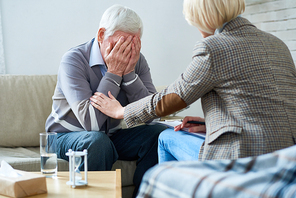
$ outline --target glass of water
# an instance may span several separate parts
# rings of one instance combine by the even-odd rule
[[[57,175],[57,133],[53,132],[47,132],[43,133],[40,133],[40,145],[41,165],[41,173],[47,177],[56,177]]]

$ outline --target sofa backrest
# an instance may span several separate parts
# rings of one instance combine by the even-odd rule
[[[0,146],[6,147],[29,146],[39,146],[39,133],[45,131],[45,122],[51,111],[52,99],[56,83],[57,77],[56,75],[0,75]]]

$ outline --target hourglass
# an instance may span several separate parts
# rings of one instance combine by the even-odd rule
[[[88,184],[87,179],[87,152],[86,148],[83,152],[79,151],[74,152],[70,148],[66,155],[69,156],[69,175],[70,181],[69,181],[65,184],[70,185],[72,185],[73,189],[74,188],[77,186],[81,186],[86,185]],[[80,165],[82,160],[81,157],[84,156],[84,172],[85,174],[84,179],[86,180],[82,180],[82,176],[78,168],[79,168]]]
[[[76,156],[75,154],[74,161],[74,169],[75,175],[74,173],[75,177],[76,182],[77,181],[82,179],[82,178],[79,168],[80,165],[82,160],[81,157],[82,156]]]

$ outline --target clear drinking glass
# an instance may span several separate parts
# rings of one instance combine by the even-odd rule
[[[47,177],[56,177],[57,175],[57,133],[53,132],[43,132],[45,133],[40,133],[40,146],[41,166],[41,173]]]

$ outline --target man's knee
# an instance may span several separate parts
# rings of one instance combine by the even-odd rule
[[[104,150],[109,147],[110,147],[112,143],[108,136],[105,133],[101,132],[93,131],[89,131],[91,132],[87,132],[80,140],[79,145],[80,149],[88,149],[89,152],[93,151],[92,150],[96,151],[100,151]]]
[[[86,134],[81,138],[80,142],[81,146],[80,146],[79,150],[87,149],[88,151],[88,166],[89,170],[111,170],[113,163],[117,160],[118,156],[115,148],[112,142],[108,136],[104,133],[103,132],[91,131]]]

